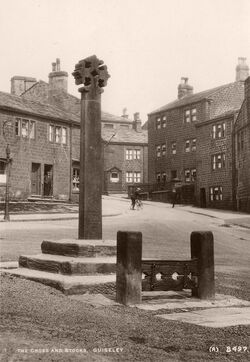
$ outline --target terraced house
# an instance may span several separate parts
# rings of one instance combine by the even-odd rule
[[[60,62],[58,58],[52,65],[52,71],[49,75],[49,82],[37,81],[33,78],[16,76],[11,79],[11,94],[0,92],[0,174],[5,175],[6,171],[6,147],[9,143],[11,161],[10,166],[10,196],[15,199],[40,198],[51,198],[77,201],[79,193],[80,143],[80,99],[67,92],[68,73],[60,70]],[[128,185],[144,182],[147,182],[147,131],[142,129],[139,113],[136,113],[133,120],[129,119],[125,111],[121,118],[102,111],[102,130],[104,167],[103,192],[127,192]],[[0,180],[0,192],[2,199],[5,192],[3,177]]]
[[[235,170],[234,168],[235,180],[234,186],[235,194],[235,201],[237,210],[238,210],[250,213],[250,77],[248,77],[245,82],[245,97],[234,126],[233,139],[233,149],[235,161]]]
[[[182,185],[193,185],[195,203],[203,207],[234,208],[233,184],[232,133],[235,120],[244,98],[244,81],[248,75],[248,68],[244,58],[239,58],[239,63],[236,68],[236,80],[237,81],[198,93],[193,93],[193,87],[189,85],[188,78],[183,78],[178,87],[178,99],[150,113],[148,121],[149,153],[149,183],[166,182],[178,179]]]

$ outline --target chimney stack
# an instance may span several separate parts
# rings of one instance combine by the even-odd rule
[[[15,76],[11,78],[11,94],[13,94],[19,96],[33,86],[37,81],[35,78],[22,76]]]
[[[58,58],[55,60],[57,61],[52,63],[52,71],[53,72],[49,73],[49,90],[51,94],[49,95],[53,96],[58,91],[63,91],[67,92],[68,90],[68,73],[60,70],[60,59]]]
[[[123,110],[123,113],[121,117],[128,119],[129,115],[127,114],[127,110],[126,106]]]
[[[138,112],[134,113],[134,128],[136,131],[137,132],[142,132],[142,123],[140,118],[140,114],[141,113]]]
[[[193,93],[193,87],[188,84],[188,78],[186,77],[182,77],[181,80],[181,82],[178,87],[178,99],[180,99],[188,95],[194,94]]]
[[[238,60],[238,65],[236,67],[236,81],[245,81],[249,75],[249,68],[247,64],[246,63],[246,58],[244,57],[239,57]]]

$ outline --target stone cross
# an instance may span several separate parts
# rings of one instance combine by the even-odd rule
[[[72,75],[74,76],[76,85],[82,84],[85,85],[78,90],[81,92],[81,127],[80,150],[80,164],[79,205],[79,222],[78,235],[79,239],[102,239],[102,191],[103,167],[101,133],[101,94],[104,86],[106,86],[109,76],[106,65],[94,55],[78,62]]]

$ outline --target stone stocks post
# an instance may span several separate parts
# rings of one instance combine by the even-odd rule
[[[81,127],[80,150],[80,168],[79,221],[79,230],[78,235],[79,239],[102,239],[102,184],[103,174],[102,153],[101,130],[101,94],[104,86],[106,86],[109,76],[106,65],[94,55],[78,62],[73,73],[76,85],[82,84],[85,85],[78,90],[81,92]]]

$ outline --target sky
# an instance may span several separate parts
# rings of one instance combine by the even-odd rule
[[[110,78],[102,96],[102,110],[120,116],[124,107],[132,120],[134,112],[140,112],[143,124],[147,119],[147,114],[177,98],[177,88],[182,76],[189,77],[189,83],[197,92],[235,81],[235,69],[239,57],[246,57],[250,67],[250,0],[0,0],[0,29],[1,49],[0,64],[1,84],[0,91],[10,92],[10,78],[15,75],[34,77],[38,80],[48,81],[48,75],[52,68],[51,63],[60,57],[61,69],[69,73],[68,89],[71,94],[79,96],[78,88],[75,84],[72,74],[78,61],[94,54],[107,65]]]

